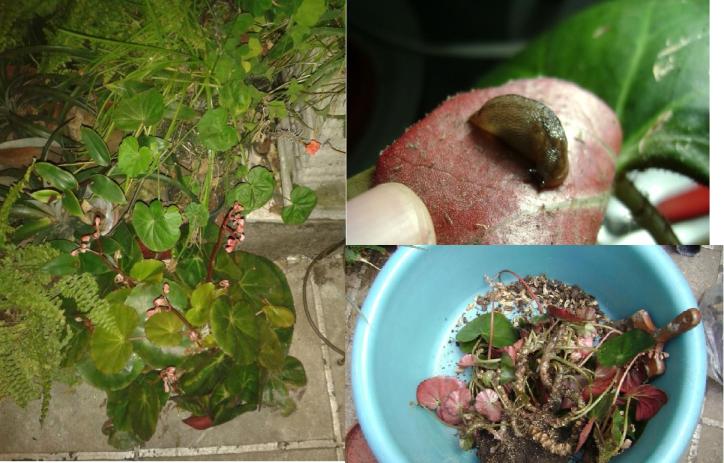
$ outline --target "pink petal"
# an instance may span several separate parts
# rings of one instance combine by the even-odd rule
[[[499,398],[496,392],[491,389],[484,389],[476,395],[475,408],[476,411],[493,422],[499,422],[502,418],[502,410],[498,403]]]
[[[447,396],[454,391],[465,387],[465,385],[455,377],[443,376],[436,376],[423,381],[418,385],[416,395],[418,403],[422,406],[431,410],[436,410]]]
[[[475,358],[476,357],[471,354],[466,354],[458,361],[457,366],[462,369],[474,366],[475,362]]]

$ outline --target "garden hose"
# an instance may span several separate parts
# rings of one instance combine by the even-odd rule
[[[309,324],[316,335],[330,348],[342,357],[337,361],[338,365],[343,365],[345,361],[345,352],[334,344],[323,334],[320,331],[311,317],[307,300],[307,285],[311,271],[316,263],[333,252],[339,247],[344,245],[345,241],[341,240],[326,248],[315,257],[313,259],[307,268],[303,280],[303,299],[302,299],[305,315]]]

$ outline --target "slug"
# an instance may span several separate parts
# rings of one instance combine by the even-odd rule
[[[482,130],[493,135],[535,164],[530,171],[538,181],[540,188],[551,188],[559,186],[565,180],[569,169],[566,134],[559,119],[552,110],[539,101],[513,94],[507,94],[490,99],[474,114],[469,118],[470,122]]]

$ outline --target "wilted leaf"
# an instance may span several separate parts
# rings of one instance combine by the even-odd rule
[[[462,414],[470,409],[471,395],[466,385],[449,393],[443,400],[440,407],[437,408],[436,412],[438,417],[444,422],[450,425],[456,425],[462,423]]]
[[[447,376],[436,376],[423,381],[418,385],[416,393],[417,402],[422,406],[431,410],[437,410],[447,396],[454,391],[465,387],[465,384],[456,378]]]
[[[484,389],[477,394],[475,401],[475,410],[492,422],[499,422],[502,418],[502,409],[499,403],[499,398],[496,392],[491,389]]]
[[[666,393],[662,390],[655,387],[649,384],[642,384],[628,394],[627,395],[637,401],[635,413],[635,417],[637,421],[644,421],[652,418],[668,400]]]

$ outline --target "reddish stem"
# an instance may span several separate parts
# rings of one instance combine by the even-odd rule
[[[498,279],[504,273],[509,273],[516,277],[523,285],[526,289],[528,293],[531,297],[536,303],[539,311],[542,311],[542,306],[540,302],[530,286],[525,282],[523,278],[516,273],[510,270],[505,269],[498,272]]]
[[[222,242],[222,239],[225,234],[226,228],[227,223],[233,211],[233,208],[230,208],[225,215],[222,222],[220,226],[219,233],[215,244],[213,248],[207,265],[207,269],[206,282],[211,282],[212,278],[213,266],[220,247]]]

